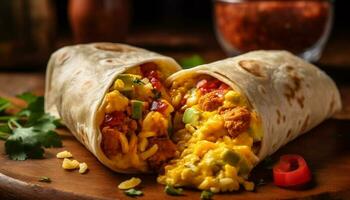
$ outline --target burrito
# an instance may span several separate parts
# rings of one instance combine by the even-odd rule
[[[171,58],[142,49],[122,44],[102,43],[88,44],[64,47],[53,54],[49,61],[46,74],[45,105],[46,112],[61,118],[64,124],[81,143],[88,149],[105,165],[115,171],[125,173],[158,171],[162,165],[174,157],[177,151],[176,146],[169,138],[169,132],[172,128],[172,113],[174,109],[171,103],[171,99],[164,85],[165,78],[182,68]]]
[[[172,104],[175,110],[173,121],[174,134],[170,137],[176,144],[180,155],[173,159],[165,166],[164,171],[158,178],[159,183],[177,186],[189,187],[216,192],[236,191],[242,187],[248,190],[254,190],[254,183],[249,181],[249,174],[256,165],[267,156],[272,154],[282,146],[314,127],[322,121],[341,109],[341,102],[339,92],[334,82],[320,69],[285,51],[255,51],[235,57],[177,72],[167,79]]]

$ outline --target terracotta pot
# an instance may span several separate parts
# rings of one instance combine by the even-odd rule
[[[68,7],[68,13],[70,22],[74,37],[75,42],[79,43],[104,41],[107,42],[121,42],[126,36],[128,29],[130,15],[129,8],[129,0],[70,0]]]

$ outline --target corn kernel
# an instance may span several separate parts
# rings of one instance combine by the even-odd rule
[[[66,150],[61,152],[60,152],[56,154],[56,157],[61,159],[62,158],[70,158],[74,156],[68,151]]]
[[[79,162],[76,160],[71,160],[67,158],[64,158],[62,165],[62,168],[65,169],[69,170],[78,168],[79,166]]]
[[[84,162],[82,163],[80,163],[79,166],[79,173],[82,174],[86,173],[88,169],[88,165]]]
[[[133,188],[140,184],[141,183],[141,179],[133,177],[132,178],[123,182],[118,185],[118,188],[121,189],[125,190],[128,189]]]

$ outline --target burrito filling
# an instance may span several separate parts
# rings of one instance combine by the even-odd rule
[[[254,184],[248,181],[248,176],[253,167],[258,163],[257,153],[262,139],[261,121],[257,113],[254,111],[245,97],[237,91],[234,90],[224,83],[212,77],[204,75],[197,75],[196,77],[173,82],[170,91],[172,104],[175,108],[173,123],[174,133],[171,137],[176,144],[179,151],[179,156],[169,162],[164,169],[164,174],[158,177],[158,182],[169,185],[190,187],[202,190],[209,190],[213,192],[222,192],[239,190],[241,184],[247,190],[254,190]]]
[[[150,170],[157,171],[176,154],[176,145],[168,138],[172,128],[171,114],[174,109],[170,103],[170,97],[163,85],[164,78],[156,63],[147,63],[139,66],[135,66],[124,73],[119,75],[104,98],[102,106],[104,111],[104,119],[100,126],[100,130],[102,134],[101,148],[105,155],[114,162],[117,167],[121,169],[133,169],[137,171],[148,171]]]

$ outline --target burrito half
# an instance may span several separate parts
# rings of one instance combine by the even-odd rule
[[[181,68],[173,59],[142,49],[126,45],[106,43],[89,44],[64,47],[53,54],[48,64],[46,80],[45,107],[46,111],[61,118],[63,122],[80,142],[84,144],[102,163],[115,171],[124,173],[158,171],[162,165],[175,156],[176,152],[176,146],[169,138],[169,131],[172,127],[171,113],[174,109],[170,103],[170,97],[164,86],[164,79]]]
[[[196,67],[191,69],[178,72],[168,78],[172,103],[176,111],[174,115],[174,133],[172,138],[180,152],[180,156],[172,160],[165,168],[165,172],[157,178],[159,183],[173,185],[191,187],[214,192],[238,191],[241,185],[247,190],[253,190],[254,184],[248,180],[251,170],[262,160],[273,153],[285,144],[311,129],[325,119],[329,117],[341,108],[340,96],[335,84],[326,74],[316,67],[285,51],[255,51],[243,55]]]

